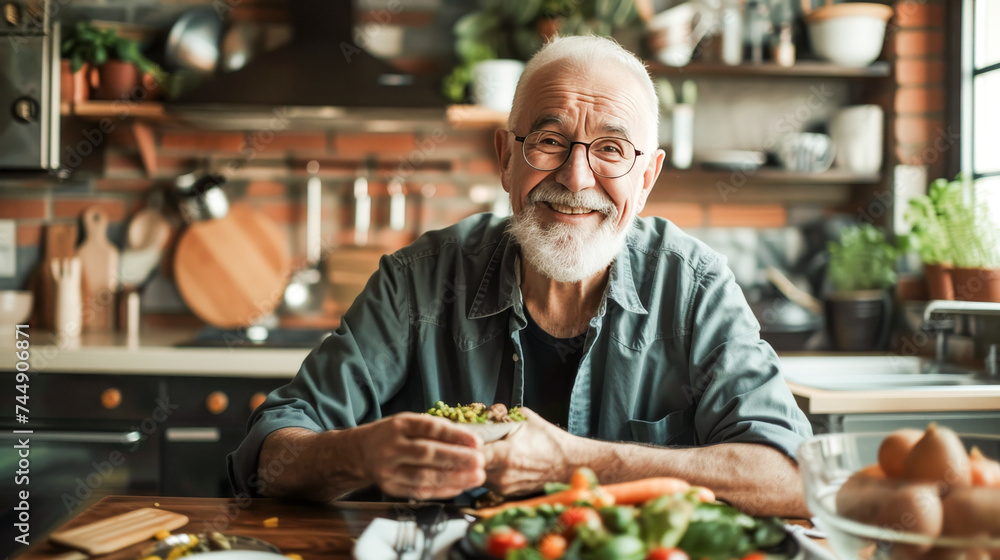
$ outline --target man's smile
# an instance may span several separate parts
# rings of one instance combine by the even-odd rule
[[[588,213],[597,212],[593,209],[585,207],[576,207],[553,202],[544,202],[548,207],[558,213],[571,215],[588,214]]]

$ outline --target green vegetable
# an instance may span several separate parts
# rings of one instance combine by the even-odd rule
[[[645,548],[642,541],[637,537],[630,535],[619,535],[604,541],[601,545],[591,552],[582,554],[581,557],[585,560],[643,560],[645,556]]]
[[[645,531],[645,542],[649,548],[666,547],[676,547],[687,529],[695,510],[695,504],[681,495],[674,496],[662,496],[645,504],[642,508],[640,514],[640,519]]]
[[[547,518],[540,516],[522,517],[512,520],[511,526],[523,534],[529,542],[536,542],[546,532],[550,524]]]
[[[437,401],[426,413],[445,418],[458,423],[490,423],[495,421],[490,414],[490,408],[482,403],[472,403],[468,405],[458,405],[453,407],[448,405],[442,401]],[[505,421],[523,421],[527,419],[521,412],[519,407],[514,407],[507,411]]]
[[[621,534],[629,534],[634,536],[638,536],[640,532],[640,526],[635,522],[638,513],[635,507],[631,506],[608,506],[599,509],[598,512],[601,517],[603,523],[611,532]]]

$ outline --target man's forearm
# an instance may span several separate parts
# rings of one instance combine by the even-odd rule
[[[810,517],[803,498],[803,487],[797,468],[791,460],[778,451],[765,445],[733,443],[694,448],[673,449],[632,444],[584,440],[579,443],[579,452],[572,455],[581,465],[593,468],[601,481],[608,483],[655,476],[674,476],[713,490],[719,498],[750,514]]]
[[[318,433],[302,428],[284,428],[271,433],[265,440],[260,453],[257,472],[257,490],[263,495],[270,497],[293,497],[311,500],[332,501],[350,492],[371,484],[361,466],[357,430],[362,428],[355,428]],[[298,452],[293,454],[286,453],[291,448]]]

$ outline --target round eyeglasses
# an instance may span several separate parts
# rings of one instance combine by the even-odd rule
[[[532,132],[525,136],[514,135],[516,141],[522,142],[522,151],[525,161],[533,168],[540,171],[551,171],[559,168],[568,160],[575,145],[581,145],[586,148],[588,162],[594,174],[606,178],[616,178],[624,176],[631,171],[638,156],[643,154],[629,140],[613,137],[600,137],[589,143],[571,141],[565,136],[557,132],[542,130]]]

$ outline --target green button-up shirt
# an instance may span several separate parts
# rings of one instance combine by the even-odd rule
[[[811,429],[783,380],[775,352],[759,336],[759,326],[723,257],[662,218],[636,218],[612,267],[605,294],[587,332],[584,352],[571,394],[552,397],[569,399],[568,432],[578,435],[612,441],[640,442],[665,446],[693,446],[730,442],[769,444],[791,457]],[[250,418],[247,438],[229,458],[230,473],[236,492],[254,495],[258,455],[266,435],[283,427],[301,427],[317,431],[358,426],[401,411],[425,411],[438,399],[450,404],[476,402],[518,404],[525,398],[521,338],[526,321],[516,270],[518,246],[506,229],[508,220],[482,213],[445,229],[427,233],[411,245],[381,259],[379,269],[344,316],[339,328],[307,356],[294,380],[272,392]]]

